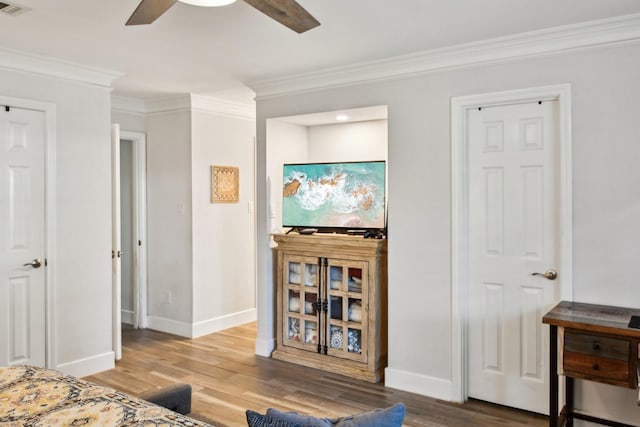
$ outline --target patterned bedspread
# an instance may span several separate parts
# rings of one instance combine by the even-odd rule
[[[173,412],[145,401],[115,390],[93,384],[86,381],[51,370],[27,366],[0,367],[0,427],[100,426],[102,427],[119,426],[169,427],[170,426],[209,427],[210,425]]]

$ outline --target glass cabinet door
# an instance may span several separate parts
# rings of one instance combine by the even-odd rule
[[[329,259],[327,269],[327,290],[326,297],[328,301],[326,314],[327,322],[326,336],[327,353],[334,356],[360,361],[367,361],[367,330],[366,323],[368,316],[368,286],[367,267],[367,262],[335,260]]]
[[[320,323],[318,309],[320,280],[318,258],[310,257],[284,256],[284,282],[282,300],[284,317],[283,322],[283,341],[287,345],[306,349],[317,353],[321,338]]]

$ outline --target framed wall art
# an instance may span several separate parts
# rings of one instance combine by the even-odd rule
[[[212,185],[211,192],[211,203],[237,203],[239,199],[239,168],[231,166],[219,166],[211,165],[211,181]]]

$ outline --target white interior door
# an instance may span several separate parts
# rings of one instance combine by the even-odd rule
[[[0,272],[2,279],[0,286],[0,366],[26,364],[45,366],[46,331],[45,304],[46,279],[45,274],[45,120],[43,112],[11,107],[8,112],[4,107],[0,111],[0,149],[3,153],[0,157],[0,234]]]
[[[111,143],[112,165],[112,287],[113,309],[113,321],[112,325],[113,349],[116,360],[120,360],[122,356],[121,331],[121,225],[120,190],[120,132],[119,125],[115,124],[112,127]]]
[[[557,100],[469,110],[468,117],[469,237],[468,294],[468,396],[541,413],[548,413],[548,331],[541,323],[542,316],[560,297],[559,283],[541,275],[531,275],[559,268],[559,253],[558,150]]]

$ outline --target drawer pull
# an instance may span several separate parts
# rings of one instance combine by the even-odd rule
[[[597,363],[594,363],[592,367],[594,371],[595,370],[599,370],[599,367]]]
[[[600,347],[600,343],[596,342],[594,342],[592,348],[595,350],[600,350],[601,346]]]

